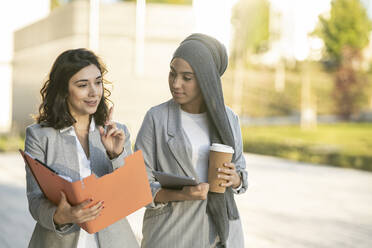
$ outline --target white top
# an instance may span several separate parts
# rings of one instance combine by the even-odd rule
[[[71,135],[75,137],[77,146],[76,148],[78,159],[79,164],[79,168],[80,180],[91,175],[91,172],[90,161],[87,157],[80,142],[77,137],[76,133],[72,125],[69,127],[61,130],[61,132],[68,132],[67,134]],[[81,228],[80,231],[79,240],[78,238],[77,248],[99,248],[98,237],[97,239],[97,234],[91,234],[87,233],[84,229]],[[89,132],[93,132],[95,129],[95,122],[93,117],[90,124],[89,131]]]
[[[201,182],[208,182],[209,153],[210,145],[210,140],[208,120],[206,113],[197,114],[193,114],[183,111],[180,107],[181,115],[181,123],[184,130],[191,144],[192,148],[192,163]],[[242,186],[242,181],[237,189],[231,188],[236,194]],[[225,146],[224,149],[229,148],[233,154],[234,152],[233,147]],[[225,145],[218,144],[219,146],[223,146]],[[217,144],[214,144],[215,147]]]
[[[208,119],[206,113],[197,114],[193,114],[186,112],[181,109],[181,120],[182,126],[191,144],[192,150],[192,163],[201,182],[208,182],[208,165],[209,153],[210,139],[209,132]]]

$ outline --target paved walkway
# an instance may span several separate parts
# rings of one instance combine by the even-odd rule
[[[250,188],[247,193],[236,197],[242,219],[245,236],[246,247],[254,248],[372,248],[372,173],[358,171],[354,170],[302,164],[276,158],[246,154],[250,183]],[[0,154],[0,248],[17,248],[26,247],[35,223],[28,212],[25,191],[25,184],[23,162],[19,154]],[[141,239],[141,230],[143,209],[128,217],[130,222],[137,236]]]

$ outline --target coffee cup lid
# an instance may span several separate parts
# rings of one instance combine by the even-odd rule
[[[211,147],[210,145],[210,150],[212,151],[221,152],[230,153],[234,153],[234,149],[230,146],[222,144],[216,143],[212,143]]]

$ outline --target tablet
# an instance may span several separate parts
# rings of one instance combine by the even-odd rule
[[[182,189],[182,187],[187,186],[194,186],[198,184],[195,178],[185,176],[181,176],[167,173],[158,171],[153,171],[153,174],[157,180],[161,184],[162,188],[175,189]]]

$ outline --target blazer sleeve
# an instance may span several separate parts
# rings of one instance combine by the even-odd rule
[[[153,198],[155,199],[156,194],[160,191],[161,187],[160,183],[156,181],[154,177],[152,172],[156,169],[157,160],[156,141],[156,136],[154,119],[152,115],[150,109],[146,114],[141,127],[137,136],[135,144],[135,151],[142,150],[146,167],[147,176],[149,181],[152,194]],[[153,201],[146,208],[161,208],[167,204],[161,203],[155,203],[153,199]]]
[[[60,236],[69,232],[73,228],[74,224],[68,224],[59,226],[55,225],[53,219],[57,206],[55,205],[46,198],[40,189],[39,186],[27,165],[25,165],[26,172],[27,190],[27,195],[29,207],[29,210],[32,216],[40,225],[49,230],[56,232]],[[45,151],[39,136],[35,131],[32,126],[26,129],[25,151],[41,161],[45,161]]]
[[[130,155],[133,153],[132,150],[130,138],[130,134],[127,127],[123,124],[117,123],[117,128],[122,129],[124,132],[125,138],[124,149],[123,151],[118,157],[111,160],[112,165],[113,169],[114,170],[122,166],[125,157]]]
[[[235,113],[234,115],[234,127],[236,136],[235,139],[235,144],[236,142],[234,161],[233,161],[236,167],[236,170],[239,174],[241,178],[241,186],[239,190],[233,191],[238,194],[244,193],[247,190],[248,186],[248,174],[246,170],[246,163],[245,158],[243,152],[243,146],[241,130],[239,119],[239,118]]]

